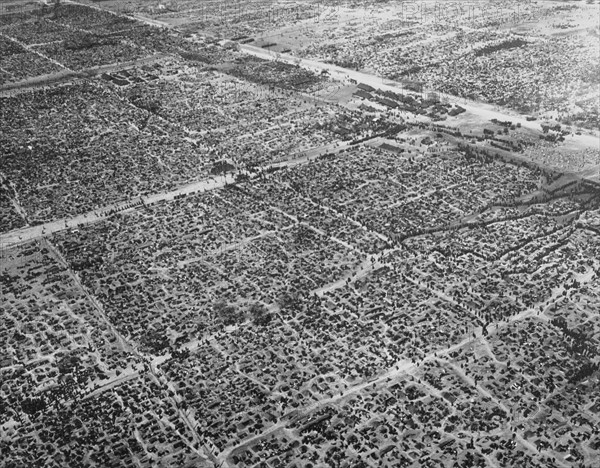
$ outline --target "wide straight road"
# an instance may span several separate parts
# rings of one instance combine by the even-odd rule
[[[68,229],[75,229],[81,225],[91,224],[107,218],[113,212],[122,212],[134,209],[142,202],[147,205],[163,201],[171,200],[180,195],[217,189],[234,182],[234,175],[229,174],[199,181],[180,187],[172,191],[153,194],[111,204],[70,218],[62,219],[38,225],[23,228],[0,235],[0,244],[1,248],[7,248]]]
[[[383,91],[402,92],[409,92],[402,83],[389,80],[370,74],[344,68],[331,64],[309,59],[278,53],[247,44],[240,44],[240,51],[261,58],[271,60],[277,60],[296,65],[318,72],[327,71],[330,77],[342,81],[352,79],[359,83],[363,83]],[[447,98],[449,102],[460,105],[472,114],[480,118],[483,123],[495,118],[502,121],[510,120],[515,123],[520,123],[521,127],[541,131],[540,121],[528,121],[526,117],[516,112],[489,104],[478,102],[439,92],[432,89],[423,91],[424,93],[435,92],[442,97]],[[598,148],[599,140],[597,135],[587,134],[575,135],[572,139],[584,147]]]
[[[245,171],[211,177],[185,185],[168,192],[162,192],[118,202],[69,218],[65,218],[34,226],[29,226],[8,232],[0,235],[0,248],[8,248],[53,234],[68,229],[76,229],[81,225],[96,223],[105,219],[115,212],[126,212],[136,209],[142,203],[146,205],[172,200],[177,196],[209,191],[221,188],[228,184],[235,183],[236,175]],[[272,167],[283,168],[305,164],[325,153],[336,153],[345,149],[351,145],[347,142],[342,143],[335,143],[309,149],[293,155],[288,159],[274,162],[259,169],[259,172],[263,172]]]

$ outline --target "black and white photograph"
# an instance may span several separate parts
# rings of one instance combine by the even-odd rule
[[[600,468],[600,0],[0,0],[0,468]]]

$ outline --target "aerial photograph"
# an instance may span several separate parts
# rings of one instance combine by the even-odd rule
[[[600,468],[600,0],[0,0],[0,468]]]

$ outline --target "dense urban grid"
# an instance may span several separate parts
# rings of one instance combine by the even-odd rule
[[[595,468],[600,458],[600,126],[600,31],[597,1],[424,2],[311,0],[157,1],[144,0],[29,3],[0,1],[0,467],[391,467]]]

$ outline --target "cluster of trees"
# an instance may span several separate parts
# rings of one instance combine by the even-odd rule
[[[109,37],[91,33],[77,31],[77,32],[72,33],[65,39],[64,44],[65,49],[75,51],[89,49],[105,45],[116,45],[120,42],[118,38],[114,37]]]
[[[458,105],[456,105],[454,109],[453,107],[448,113],[448,115],[453,116],[459,115],[460,114],[466,112],[466,109]]]
[[[234,165],[228,161],[226,160],[222,160],[216,162],[211,169],[211,174],[215,175],[219,175],[234,171],[236,169]]]
[[[31,415],[39,412],[45,410],[47,405],[43,398],[29,397],[24,399],[21,403],[21,407],[24,412]]]
[[[566,320],[562,317],[558,317],[551,320],[550,323],[560,329],[567,340],[567,350],[572,354],[576,354],[594,357],[597,355],[597,349],[590,341],[586,333],[581,330],[573,329],[569,329]],[[575,280],[573,285],[579,285]]]
[[[284,292],[279,299],[278,302],[280,309],[285,310],[287,309],[292,310],[301,310],[303,305],[303,300],[298,293],[294,292]]]
[[[502,42],[498,44],[485,46],[475,51],[475,56],[480,56],[490,54],[500,50],[518,48],[526,45],[529,43],[519,38],[514,39],[510,39]]]
[[[77,356],[71,355],[67,355],[57,361],[57,366],[60,373],[63,374],[69,373],[79,366],[81,360]]]
[[[161,104],[159,100],[151,99],[147,98],[140,94],[137,94],[130,97],[129,99],[132,104],[139,108],[147,111],[151,113],[156,114],[161,110]]]
[[[193,52],[183,51],[178,54],[183,58],[187,60],[195,62],[199,62],[209,64],[213,63],[213,59],[209,56],[198,52]]]
[[[215,303],[213,307],[213,312],[216,319],[226,326],[234,325],[242,322],[249,318],[256,326],[265,326],[271,322],[272,315],[264,305],[260,303],[254,303],[246,310],[227,303],[222,300]]]
[[[184,348],[180,350],[173,350],[171,353],[172,357],[179,360],[184,360],[189,357],[191,353],[189,349],[188,348]]]
[[[551,130],[558,132],[561,132],[562,128],[560,124],[551,125],[541,124],[541,127],[544,134],[548,133]]]
[[[251,306],[249,311],[252,320],[255,325],[261,326],[265,326],[269,324],[272,319],[272,315],[265,306],[259,303],[256,303]]]
[[[233,325],[242,321],[244,317],[243,313],[233,305],[228,305],[225,301],[221,300],[213,304],[213,309],[214,317],[220,321],[226,326]]]
[[[512,123],[512,121],[500,121],[497,119],[493,118],[492,120],[491,118],[491,122],[504,127],[507,128],[511,128],[509,129],[514,130],[521,127],[521,124],[518,122],[515,124]]]
[[[581,381],[585,379],[593,374],[599,370],[600,364],[591,362],[584,362],[579,368],[574,370],[573,372],[569,377],[569,381],[572,383],[576,383]]]
[[[142,345],[147,348],[152,352],[158,354],[169,346],[169,342],[168,338],[165,334],[155,330],[151,330],[142,337],[140,341]]]
[[[101,265],[104,261],[100,255],[95,256],[82,257],[74,259],[71,263],[72,268],[77,271],[88,270],[93,268],[97,265]]]

